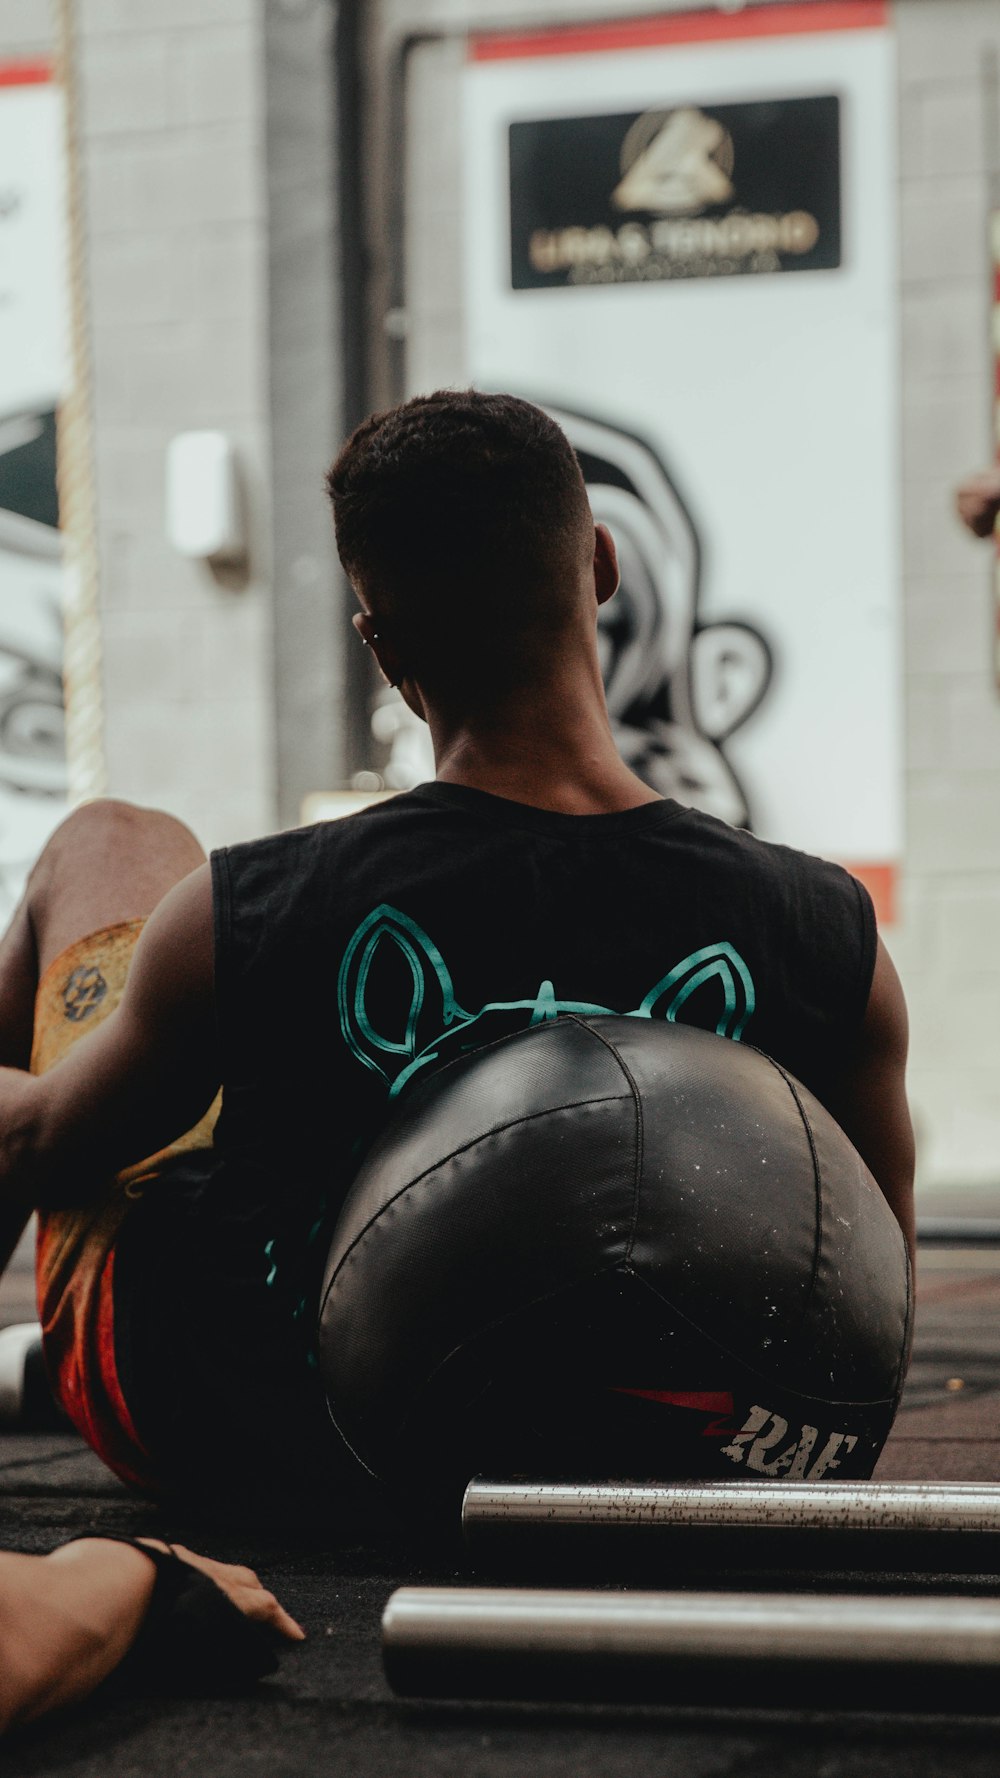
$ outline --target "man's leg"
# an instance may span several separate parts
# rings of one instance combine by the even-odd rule
[[[25,898],[33,938],[38,978],[61,952],[87,934],[125,921],[148,916],[171,887],[206,861],[204,851],[188,828],[168,814],[105,799],[83,806],[65,820],[46,845],[33,871]]]
[[[88,804],[68,816],[46,844],[30,876],[26,891],[0,946],[0,1065],[27,1069],[31,1063],[37,990],[45,971],[66,950],[92,934],[147,917],[172,886],[204,862],[205,853],[188,829],[169,815],[109,800]],[[0,1403],[5,1419],[15,1418],[25,1387],[25,1338],[32,1338],[28,1327],[8,1330],[0,1341]],[[0,1272],[5,1268],[29,1218],[21,1211],[0,1208]]]
[[[87,804],[68,816],[45,845],[32,872],[25,893],[0,944],[0,1066],[28,1069],[31,1056],[37,984],[48,966],[63,950],[88,934],[128,920],[147,916],[172,886],[205,861],[204,851],[189,830],[172,816],[108,799]],[[0,1211],[0,1273],[15,1248],[28,1218]]]
[[[28,1067],[31,1053],[35,996],[41,975],[63,950],[88,934],[128,920],[147,916],[174,884],[205,862],[205,853],[191,832],[171,815],[107,799],[85,805],[68,816],[45,845],[30,876],[26,891],[0,946],[0,1066]]]

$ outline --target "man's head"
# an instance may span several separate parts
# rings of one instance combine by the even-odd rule
[[[407,681],[445,700],[459,694],[464,683],[489,701],[544,678],[553,655],[585,621],[593,627],[595,588],[595,530],[579,465],[563,431],[539,408],[511,396],[469,391],[438,391],[366,420],[349,439],[327,475],[340,558],[365,610],[354,620],[391,679]],[[596,598],[610,596],[615,578],[613,545],[604,533],[597,541]]]

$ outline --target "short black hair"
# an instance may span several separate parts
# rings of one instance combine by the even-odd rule
[[[536,648],[561,633],[580,600],[580,569],[592,547],[593,524],[578,460],[563,431],[541,408],[511,395],[443,389],[369,418],[349,438],[327,475],[340,558],[354,585],[389,629],[409,671],[428,682],[451,678],[473,637],[499,673],[537,657]]]

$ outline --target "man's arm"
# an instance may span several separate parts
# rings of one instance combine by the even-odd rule
[[[73,1541],[44,1557],[0,1552],[0,1732],[83,1699],[117,1667],[138,1636],[152,1599],[157,1571],[141,1550],[109,1539],[87,1538]],[[302,1641],[304,1633],[248,1568],[217,1562],[178,1545],[168,1546],[157,1540],[140,1540],[205,1574],[249,1620],[264,1625],[289,1641]]]
[[[913,1130],[904,1083],[908,1045],[908,1018],[901,985],[891,958],[879,939],[874,974],[864,1021],[855,1050],[846,1066],[833,1102],[829,1107],[862,1156],[884,1194],[903,1231],[912,1264],[915,1258],[914,1172],[915,1156]]]
[[[0,1201],[29,1208],[77,1202],[88,1196],[92,1183],[159,1150],[191,1127],[209,1107],[221,1083],[215,1031],[213,918],[210,868],[205,864],[174,887],[153,912],[138,943],[121,1004],[93,1034],[82,1038],[62,1061],[38,1078],[14,1069],[0,1069]]]

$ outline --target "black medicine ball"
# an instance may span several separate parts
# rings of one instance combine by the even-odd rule
[[[770,1059],[742,1044],[666,1021],[566,1017],[499,1041],[446,1066],[407,1095],[366,1157],[336,1227],[321,1298],[320,1361],[333,1423],[361,1463],[382,1480],[433,1493],[460,1487],[475,1473],[559,1478],[844,1479],[869,1476],[895,1415],[909,1341],[909,1273],[904,1241],[894,1217],[855,1148],[816,1099]]]

